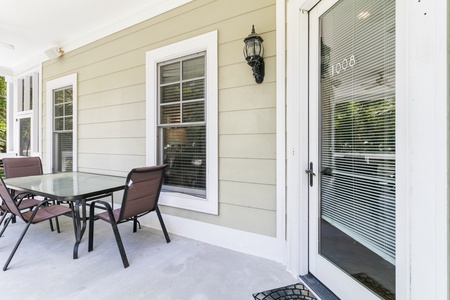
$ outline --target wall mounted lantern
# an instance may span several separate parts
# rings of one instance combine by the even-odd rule
[[[252,67],[253,74],[255,81],[259,84],[263,82],[264,77],[265,73],[264,62],[263,58],[264,50],[262,43],[263,39],[256,33],[253,24],[251,34],[247,36],[244,40],[245,45],[243,49],[244,56],[247,61],[248,65]]]

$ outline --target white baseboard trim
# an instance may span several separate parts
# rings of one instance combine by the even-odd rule
[[[281,239],[229,228],[212,224],[183,218],[170,215],[163,215],[164,222],[169,233],[171,233],[217,246],[236,251],[276,261],[286,265],[285,253],[285,240]],[[139,219],[141,224],[155,229],[162,230],[156,215],[152,213]]]

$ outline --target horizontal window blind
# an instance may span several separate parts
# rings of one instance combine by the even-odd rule
[[[163,190],[184,193],[204,198],[206,194],[206,168],[207,164],[206,149],[206,118],[205,114],[206,104],[205,92],[206,87],[205,60],[205,52],[158,64],[159,76],[159,122],[158,127],[159,163],[164,163],[169,165],[165,175]]]
[[[321,19],[321,100],[321,210],[322,218],[395,265],[395,24],[395,1],[341,1],[339,9],[334,9],[332,14],[324,14]]]

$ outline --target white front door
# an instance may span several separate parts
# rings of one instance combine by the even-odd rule
[[[309,271],[342,299],[395,299],[395,91],[395,0],[323,0],[310,13],[310,38],[309,135],[309,183]]]

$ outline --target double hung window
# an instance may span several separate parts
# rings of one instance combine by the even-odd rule
[[[207,164],[206,151],[205,90],[206,79],[205,74],[205,52],[158,64],[159,81],[158,110],[158,163],[168,164],[163,189],[170,191],[176,191],[204,198],[206,194],[206,168]]]
[[[73,89],[71,86],[53,91],[54,107],[54,113],[53,126],[54,130],[53,135],[53,148],[54,146],[53,154],[53,171],[56,172],[73,171],[73,94]]]
[[[159,204],[213,214],[218,214],[218,160],[217,75],[218,71],[217,58],[217,32],[215,31],[169,45],[147,52],[147,165],[168,164]]]
[[[46,172],[54,172],[77,171],[77,78],[77,74],[72,74],[54,80],[48,81],[46,87],[46,103],[47,111],[46,115],[47,125],[47,143]]]

